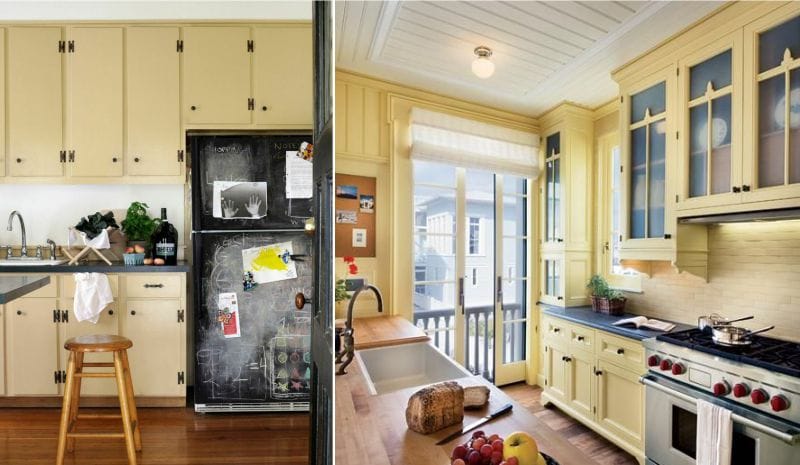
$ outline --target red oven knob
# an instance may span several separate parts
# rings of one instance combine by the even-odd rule
[[[758,388],[758,389],[753,390],[750,396],[751,400],[754,404],[761,404],[767,401],[769,398],[768,394],[762,389]]]
[[[668,359],[665,359],[660,362],[660,368],[662,371],[666,371],[670,370],[672,366],[672,362]]]
[[[647,361],[647,365],[650,367],[654,367],[659,365],[660,361],[660,357],[656,355],[652,355],[648,357]]]
[[[722,381],[717,383],[713,385],[713,394],[718,397],[724,396],[728,394],[729,392],[729,386],[726,382]]]
[[[748,395],[749,391],[749,387],[746,384],[742,383],[736,383],[733,387],[733,395],[738,398],[740,398]]]
[[[788,400],[782,395],[774,395],[770,400],[770,404],[773,411],[778,412],[788,409],[790,404]]]
[[[680,375],[685,374],[686,370],[684,365],[680,363],[674,363],[671,369],[673,375]]]

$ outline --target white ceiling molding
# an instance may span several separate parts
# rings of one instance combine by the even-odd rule
[[[22,21],[55,20],[73,21],[88,20],[252,20],[311,20],[312,12],[310,0],[278,1],[173,1],[161,1],[157,0],[139,1],[84,1],[62,0],[60,1],[0,1],[0,21]]]
[[[595,1],[526,1],[406,1],[376,2],[349,1],[337,2],[336,15],[337,67],[346,70],[452,97],[532,116],[536,116],[563,101],[570,101],[593,109],[616,97],[618,90],[610,75],[612,70],[635,58],[708,14],[723,4],[715,1],[697,2],[662,1],[657,2]],[[470,72],[474,48],[480,44],[493,49],[492,61],[496,64],[496,73],[489,79],[479,79]]]

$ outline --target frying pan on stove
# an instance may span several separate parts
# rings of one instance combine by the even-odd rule
[[[745,328],[729,325],[712,326],[712,339],[715,344],[732,347],[736,347],[749,346],[752,342],[752,336],[761,333],[774,329],[774,325],[752,331]]]

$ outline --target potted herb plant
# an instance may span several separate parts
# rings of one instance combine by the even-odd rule
[[[150,249],[148,243],[152,234],[160,220],[152,218],[147,212],[148,204],[141,202],[133,201],[127,210],[125,219],[121,223],[122,231],[126,235],[128,246],[125,252],[132,253],[145,253],[145,251]]]
[[[611,288],[606,280],[601,275],[593,275],[586,286],[590,291],[593,311],[605,314],[614,315],[622,315],[624,311],[626,300],[622,292]]]

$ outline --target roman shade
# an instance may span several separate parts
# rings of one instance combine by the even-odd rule
[[[538,163],[539,136],[531,133],[432,111],[416,107],[411,110],[411,157],[416,160],[423,160],[450,164],[462,167],[492,171],[499,174],[509,174],[536,179],[540,171]]]

